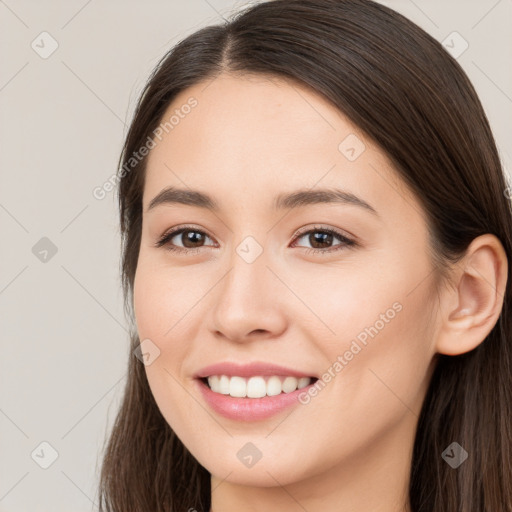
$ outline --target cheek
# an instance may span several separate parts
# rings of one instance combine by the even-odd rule
[[[139,265],[135,278],[134,287],[134,308],[135,318],[140,339],[149,338],[159,338],[170,326],[168,320],[162,313],[170,306],[166,303],[169,299],[169,294],[165,291],[169,284],[162,280],[158,275],[157,271],[150,268]]]
[[[401,290],[403,286],[393,275],[389,268],[382,265],[372,267],[369,263],[357,262],[354,257],[354,261],[344,261],[344,266],[314,269],[303,273],[299,279],[291,273],[286,277],[293,285],[294,294],[300,299],[297,310],[302,309],[302,317],[311,319],[311,325],[315,326],[314,336],[318,344],[335,357],[339,352],[350,345],[351,340],[357,337],[363,342],[370,336],[364,330],[376,323],[380,332],[383,325],[380,315],[385,315],[384,320],[391,320],[398,315],[397,310],[403,300]],[[302,321],[302,320],[297,322],[300,327]]]
[[[134,309],[138,332],[141,338],[153,338],[161,340],[172,340],[191,320],[190,313],[197,302],[206,292],[204,282],[191,276],[190,270],[184,269],[175,269],[141,258],[137,270],[134,283]]]
[[[151,364],[146,365],[145,369],[152,392],[159,403],[161,398],[177,396],[173,377],[180,379],[181,363],[186,356],[187,345],[179,341],[183,339],[183,329],[187,321],[185,306],[186,300],[183,300],[183,294],[179,292],[179,283],[169,276],[165,276],[165,270],[151,265],[146,265],[143,259],[138,267],[134,283],[134,309],[137,332],[142,345],[146,344],[153,352],[158,354]]]
[[[345,300],[345,309],[340,314],[335,330],[341,333],[338,345],[330,348],[328,357],[332,363],[331,373],[335,374],[332,389],[339,398],[342,410],[351,412],[348,421],[354,429],[360,428],[366,419],[371,419],[375,425],[388,425],[413,411],[418,415],[429,378],[428,374],[433,355],[433,328],[429,307],[431,296],[425,284],[414,288],[408,284],[416,282],[412,272],[407,279],[407,270],[403,268],[401,278],[371,289],[372,297],[356,305]]]
[[[417,256],[422,253],[418,247],[416,259],[404,260],[380,258],[379,263],[364,265],[360,272],[355,266],[340,279],[333,274],[316,281],[316,288],[309,286],[308,304],[318,312],[323,324],[330,328],[326,335],[317,338],[327,361],[324,371],[336,377],[325,376],[333,383],[332,390],[338,390],[350,407],[374,401],[372,397],[380,397],[375,403],[385,404],[399,389],[414,402],[416,394],[423,385],[425,374],[433,356],[433,339],[435,326],[431,312],[434,304],[432,291],[429,287],[430,279],[425,279],[429,271],[428,262]]]
[[[194,303],[189,290],[183,290],[181,282],[166,269],[151,264],[140,258],[134,283],[134,309],[138,335],[141,342],[155,344],[159,352],[151,363],[145,366],[145,370],[151,392],[163,416],[171,427],[180,432],[184,431],[186,425],[190,425],[195,419],[190,415],[187,406],[190,402],[190,397],[184,390],[182,382],[184,378],[182,364],[187,355],[188,347],[184,340],[184,330],[187,324],[187,312]]]

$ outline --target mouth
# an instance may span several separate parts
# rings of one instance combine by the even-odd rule
[[[318,377],[301,377],[277,375],[257,375],[249,377],[245,377],[233,375],[216,374],[205,377],[200,377],[199,380],[215,394],[224,395],[236,398],[243,398],[252,399],[289,394],[314,384],[318,381]]]
[[[206,404],[212,411],[233,421],[242,422],[264,421],[275,415],[283,412],[290,407],[296,407],[302,403],[301,396],[308,393],[320,378],[292,367],[286,367],[267,362],[253,362],[242,364],[226,361],[207,366],[198,371],[195,376],[195,380],[198,386],[198,390]]]

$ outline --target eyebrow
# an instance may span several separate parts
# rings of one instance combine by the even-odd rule
[[[275,210],[292,209],[303,207],[308,205],[323,204],[348,204],[358,206],[365,209],[374,215],[378,216],[377,211],[367,202],[350,192],[335,188],[328,189],[318,189],[312,190],[306,189],[302,189],[289,193],[284,193],[279,195],[274,199],[273,206]],[[219,212],[220,208],[217,202],[210,196],[200,191],[181,189],[172,186],[164,189],[154,197],[148,205],[147,212],[160,205],[181,204],[203,208],[210,210],[214,212]]]

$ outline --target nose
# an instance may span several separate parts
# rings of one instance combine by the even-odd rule
[[[248,262],[236,252],[234,252],[229,269],[215,287],[211,299],[214,305],[210,310],[210,329],[215,337],[222,338],[235,342],[242,343],[257,339],[265,339],[277,337],[283,333],[287,325],[285,310],[286,298],[286,288],[276,276],[279,272],[274,269],[264,250],[253,262]]]

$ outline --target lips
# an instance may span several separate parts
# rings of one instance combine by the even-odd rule
[[[198,371],[195,377],[201,379],[214,375],[225,375],[229,377],[236,376],[247,378],[258,376],[281,376],[285,377],[290,376],[298,378],[309,377],[316,379],[316,375],[277,365],[265,362],[255,362],[247,364],[239,364],[232,362],[221,362],[205,367]]]
[[[194,385],[204,402],[213,412],[233,421],[242,422],[250,422],[264,420],[283,412],[287,409],[301,406],[300,396],[313,387],[318,379],[303,372],[269,363],[259,363],[242,365],[234,363],[219,363],[203,368],[196,374]],[[277,386],[277,381],[283,380],[282,385]],[[229,391],[226,387],[226,381],[229,381]],[[300,389],[291,390],[298,385]],[[262,391],[265,384],[265,393]],[[211,388],[208,381],[212,384]]]

